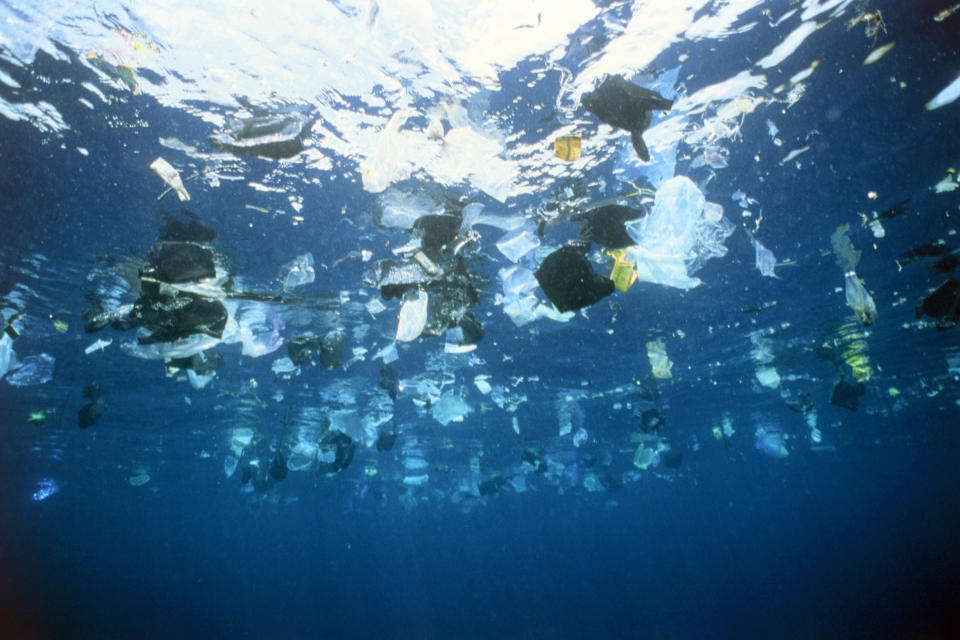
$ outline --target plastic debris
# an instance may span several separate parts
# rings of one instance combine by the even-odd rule
[[[755,250],[755,258],[756,266],[762,275],[768,277],[779,278],[774,271],[776,264],[776,259],[773,253],[765,247],[750,233],[750,238]]]
[[[857,409],[860,397],[865,394],[865,386],[862,382],[854,384],[852,384],[843,379],[838,380],[833,389],[830,400],[831,404],[853,411]]]
[[[777,459],[781,459],[787,457],[789,453],[783,433],[777,429],[764,426],[758,426],[755,432],[755,448],[762,453],[770,457]]]
[[[658,459],[657,452],[655,449],[647,447],[646,445],[641,443],[637,448],[634,455],[633,462],[634,466],[642,470],[646,470],[657,463]]]
[[[700,279],[690,277],[687,270],[695,271],[707,258],[725,254],[726,249],[722,244],[732,231],[732,225],[722,217],[722,211],[717,204],[709,208],[709,217],[705,217],[706,201],[701,190],[686,176],[677,176],[666,181],[657,191],[651,215],[626,224],[626,230],[638,245],[626,250],[625,258],[635,264],[639,280],[687,289],[700,285]]]
[[[52,478],[44,477],[37,482],[35,491],[31,494],[31,499],[37,502],[45,500],[58,492],[60,488],[59,484]]]
[[[399,312],[398,326],[396,334],[396,340],[402,342],[410,342],[421,335],[427,322],[428,304],[429,296],[424,290],[416,289],[407,292],[404,297],[404,301]]]
[[[431,409],[431,414],[434,419],[444,426],[446,426],[452,422],[462,422],[467,415],[472,412],[472,408],[467,404],[461,394],[453,390],[449,390],[442,395],[439,400]]]
[[[781,380],[780,376],[775,367],[769,366],[756,367],[755,375],[759,383],[763,386],[772,389],[779,387]]]
[[[641,428],[644,433],[659,433],[663,428],[665,424],[665,417],[661,410],[655,408],[651,408],[643,411],[641,415]]]
[[[162,157],[158,157],[151,163],[150,168],[155,171],[168,186],[176,192],[180,201],[187,201],[191,199],[185,187],[177,170],[173,167]]]
[[[620,250],[607,251],[608,255],[614,258],[615,262],[610,275],[616,289],[622,292],[626,292],[637,280],[637,273],[634,264],[626,260],[624,252]]]
[[[302,285],[314,282],[315,278],[314,260],[311,251],[297,257],[292,261],[284,265],[283,270],[287,272],[283,282],[283,290],[288,290]]]
[[[44,353],[43,354],[28,356],[24,359],[17,370],[7,376],[6,379],[10,385],[19,387],[43,384],[52,380],[55,361],[54,357]]]
[[[612,281],[597,274],[593,269],[580,247],[567,245],[551,253],[541,264],[534,275],[547,297],[560,312],[576,310],[593,304],[614,292],[614,285]]]
[[[113,338],[107,340],[99,339],[85,348],[83,352],[87,355],[89,355],[96,351],[102,351],[113,343]]]
[[[859,322],[865,326],[872,325],[877,316],[877,308],[871,296],[864,286],[861,280],[854,271],[849,271],[845,273],[845,293],[847,305],[854,311]]]
[[[958,76],[925,105],[927,110],[933,110],[951,103],[960,97],[960,76]]]
[[[632,144],[638,156],[645,161],[650,161],[649,152],[641,134],[650,126],[653,110],[666,111],[672,109],[673,101],[665,98],[658,93],[628,82],[620,75],[609,76],[593,91],[583,95],[582,105],[604,123],[630,131]]]
[[[951,192],[959,188],[960,188],[960,176],[954,169],[948,169],[946,174],[934,187],[934,191],[937,193],[942,193]]]
[[[352,460],[357,446],[350,437],[338,431],[330,430],[319,442],[317,457],[317,472],[322,475],[330,475],[346,469]]]
[[[622,249],[634,245],[634,240],[627,231],[625,223],[638,220],[644,216],[644,211],[620,205],[605,205],[576,215],[571,219],[578,223],[581,238],[607,247],[611,249]]]
[[[86,59],[89,64],[103,72],[112,79],[119,81],[131,91],[135,96],[138,92],[138,87],[134,70],[129,65],[115,65],[96,53],[91,51],[86,53]]]
[[[540,240],[531,229],[523,228],[519,228],[508,232],[497,242],[496,246],[504,256],[512,262],[518,262],[521,258],[532,250],[540,246]]]
[[[279,375],[293,373],[297,372],[299,369],[289,357],[282,357],[275,360],[272,364],[271,369],[273,373]]]
[[[107,410],[106,395],[106,391],[94,384],[86,386],[83,390],[83,397],[87,401],[78,412],[78,426],[81,428],[86,428],[91,426],[96,423],[99,419]]]
[[[3,333],[0,337],[0,377],[4,376],[7,372],[16,368],[19,364],[12,346],[13,340],[8,333]]]
[[[561,437],[571,433],[575,428],[578,429],[583,425],[585,418],[584,411],[574,396],[570,394],[565,393],[558,396],[555,404],[557,412],[558,435]]]
[[[647,355],[651,365],[654,377],[661,379],[672,378],[672,368],[673,364],[669,359],[666,352],[664,343],[661,339],[646,342]]]
[[[277,159],[290,158],[304,150],[304,139],[308,136],[314,120],[306,115],[296,112],[277,114],[261,115],[245,118],[228,118],[225,130],[211,136],[209,140],[212,147],[233,153]]]
[[[861,258],[861,252],[854,248],[848,236],[849,224],[844,224],[839,226],[830,237],[831,246],[835,255],[837,264],[846,272],[855,270]]]
[[[956,325],[960,319],[960,282],[951,279],[944,283],[920,302],[916,308],[916,317],[921,318],[924,314],[936,319],[938,329],[949,329]]]
[[[581,158],[581,136],[577,134],[569,135],[560,136],[554,140],[554,155],[566,161],[573,161]]]
[[[142,486],[146,484],[150,481],[151,477],[147,471],[143,469],[138,469],[134,474],[128,478],[128,482],[131,486],[136,487]]]
[[[583,443],[587,441],[588,437],[588,433],[585,429],[581,427],[573,434],[572,442],[575,447],[579,448]]]

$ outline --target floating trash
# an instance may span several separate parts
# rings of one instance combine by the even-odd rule
[[[45,500],[59,491],[60,487],[54,479],[50,478],[43,478],[37,482],[36,489],[32,495],[32,500],[37,502]]]
[[[555,138],[554,145],[554,155],[566,161],[573,161],[581,158],[581,139],[580,135],[566,135]]]

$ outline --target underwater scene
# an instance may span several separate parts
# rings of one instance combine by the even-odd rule
[[[960,629],[960,2],[953,0],[530,0],[0,1],[0,638],[954,638]]]

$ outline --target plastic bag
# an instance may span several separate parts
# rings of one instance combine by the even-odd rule
[[[638,279],[687,290],[700,284],[700,279],[690,277],[689,272],[698,269],[705,260],[725,253],[726,249],[722,244],[732,231],[732,225],[723,219],[720,205],[712,205],[705,216],[706,201],[702,191],[686,176],[677,176],[667,181],[657,190],[652,211],[646,218],[626,223],[627,232],[638,245],[626,251],[625,259],[635,265]]]

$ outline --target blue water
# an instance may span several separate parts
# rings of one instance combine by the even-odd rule
[[[728,167],[689,169],[695,149],[681,141],[676,173],[690,176],[736,226],[725,257],[711,260],[696,274],[704,284],[688,291],[642,282],[602,300],[565,323],[542,319],[517,328],[495,298],[506,261],[494,246],[500,232],[485,233],[472,268],[490,280],[473,311],[486,333],[473,354],[443,356],[443,337],[425,337],[399,348],[396,379],[451,377],[472,410],[463,420],[442,427],[405,387],[389,405],[399,440],[390,452],[359,446],[350,467],[330,477],[298,469],[263,492],[224,472],[235,427],[247,426],[289,458],[296,440],[294,424],[311,409],[372,411],[382,373],[372,354],[392,341],[399,304],[394,300],[375,318],[356,306],[380,295],[360,282],[369,264],[346,256],[363,248],[381,260],[409,237],[375,224],[378,198],[362,189],[356,157],[337,157],[329,170],[259,158],[244,158],[239,180],[188,181],[189,203],[166,196],[149,163],[164,155],[187,176],[203,164],[158,143],[171,136],[205,149],[213,127],[195,114],[218,109],[202,99],[176,108],[94,73],[70,43],[18,66],[4,56],[0,69],[21,86],[0,85],[5,102],[54,104],[70,129],[53,133],[32,122],[0,118],[0,297],[24,315],[13,345],[19,360],[45,352],[56,359],[52,379],[31,386],[0,385],[0,638],[953,638],[960,627],[960,528],[958,331],[916,321],[915,305],[951,275],[933,272],[930,258],[906,264],[898,257],[915,245],[942,240],[955,251],[960,190],[937,194],[933,188],[957,162],[960,102],[929,112],[923,106],[956,76],[960,58],[953,38],[960,13],[935,22],[946,1],[908,10],[880,1],[888,32],[872,40],[847,22],[866,9],[850,7],[812,35],[789,66],[772,69],[764,95],[814,60],[820,61],[797,104],[766,103],[743,119],[739,137],[725,141]],[[184,205],[212,230],[240,283],[251,290],[276,293],[282,265],[309,250],[317,260],[317,281],[298,290],[302,307],[282,309],[287,340],[332,297],[344,300],[337,322],[348,334],[345,364],[361,346],[363,359],[331,370],[307,366],[294,377],[277,376],[270,367],[284,351],[258,358],[242,357],[238,344],[214,347],[225,362],[206,389],[194,389],[183,374],[166,375],[162,361],[136,359],[118,348],[133,332],[84,333],[83,314],[96,304],[98,283],[119,264],[145,255],[163,226],[157,211],[178,212]],[[502,88],[479,101],[526,144],[551,141],[562,118],[547,120],[530,105],[555,105],[562,78],[537,58],[501,71]],[[770,50],[797,23],[729,38],[673,43],[652,66],[668,70],[686,52],[679,96],[727,79]],[[581,110],[585,152],[602,156],[581,175],[545,176],[542,191],[499,202],[467,185],[447,189],[498,214],[526,215],[554,197],[565,179],[599,200],[627,188],[613,169],[636,165],[629,143],[590,149],[597,122]],[[863,328],[844,302],[843,273],[831,252],[830,235],[843,222],[862,258],[857,268],[878,306],[877,322]],[[634,466],[641,411],[651,407],[664,412],[658,441],[682,455],[679,465]],[[854,379],[843,349],[861,339],[872,371],[855,411],[830,403],[835,381]],[[756,237],[781,260],[777,279],[761,277],[747,233],[763,210]],[[673,364],[673,378],[653,380],[645,344],[660,338]],[[767,340],[781,386],[762,387],[751,352]],[[882,221],[886,236],[877,239],[861,219],[909,197],[908,212]],[[429,464],[427,484],[409,488],[402,461],[418,449]],[[754,446],[758,426],[783,434],[787,457],[765,455]],[[564,405],[590,434],[580,447],[556,433]],[[607,41],[598,39],[570,49],[562,64],[584,69]],[[91,384],[103,391],[100,419],[85,429],[77,424]],[[806,415],[789,408],[783,395],[808,395],[823,442],[812,441]],[[514,395],[516,407],[502,408],[473,383],[479,374]],[[562,471],[540,473],[520,466],[527,449],[562,465]],[[542,242],[554,247],[577,235],[570,222],[549,226]],[[897,47],[872,66],[861,61],[876,46],[895,39]],[[731,196],[738,188],[759,203],[747,219]],[[109,99],[90,110],[84,81],[96,85]],[[288,194],[302,196],[304,223],[293,225]],[[477,483],[501,477],[517,481],[486,495]],[[97,338],[114,340],[103,352],[83,353]],[[766,120],[775,120],[783,146],[773,146]],[[797,162],[779,163],[788,152],[807,145]],[[252,191],[250,181],[280,187],[283,191]],[[642,398],[641,384],[655,385],[658,397]],[[605,26],[594,21],[580,32],[596,36]],[[632,9],[624,4],[608,11],[624,20]],[[768,22],[757,6],[743,18]],[[770,3],[776,16],[789,4]]]

